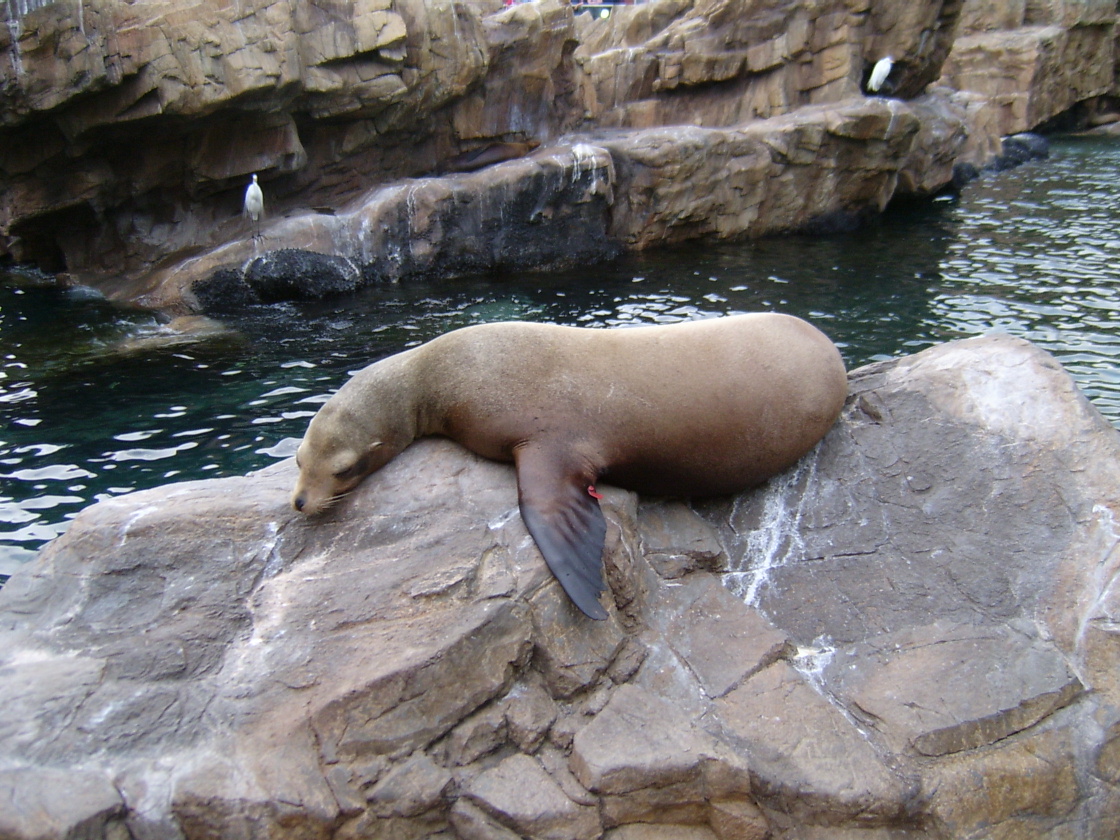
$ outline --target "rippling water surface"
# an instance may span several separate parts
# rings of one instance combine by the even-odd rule
[[[367,290],[354,297],[322,304],[261,307],[226,320],[231,332],[198,344],[176,344],[152,316],[116,310],[88,291],[59,289],[44,278],[16,271],[0,275],[0,573],[8,573],[65,528],[70,516],[97,499],[174,481],[240,474],[288,456],[318,405],[360,366],[458,326],[491,320],[528,319],[597,326],[661,322],[741,311],[782,310],[811,319],[838,341],[850,366],[909,353],[939,342],[997,331],[1026,337],[1053,352],[1114,424],[1120,424],[1120,178],[1120,142],[1073,139],[1055,143],[1052,159],[970,184],[960,198],[889,211],[881,221],[856,233],[831,237],[787,237],[644,254],[575,272],[492,276],[440,283],[411,283]]]

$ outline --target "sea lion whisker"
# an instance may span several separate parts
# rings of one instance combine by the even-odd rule
[[[348,496],[352,494],[354,488],[334,495],[328,498],[323,504],[322,508],[324,511],[333,507]]]

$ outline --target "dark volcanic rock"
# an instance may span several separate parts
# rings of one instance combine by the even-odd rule
[[[1020,340],[992,337],[954,343],[854,372],[846,412],[818,448],[768,485],[732,498],[683,504],[602,488],[609,527],[606,573],[614,599],[608,621],[588,622],[564,598],[521,523],[512,468],[477,458],[448,441],[419,441],[316,523],[298,518],[286,504],[295,469],[289,461],[248,477],[172,485],[94,504],[0,592],[0,834],[10,838],[232,836],[514,838],[626,838],[1027,837],[1113,838],[1120,829],[1120,637],[1118,433],[1096,413],[1051,356]]]
[[[1000,171],[1013,168],[1031,160],[1049,158],[1049,141],[1040,135],[1029,133],[1020,133],[1002,139],[1001,154],[989,164],[988,168],[995,171]]]
[[[359,269],[344,257],[287,248],[269,252],[251,261],[244,271],[244,280],[260,300],[267,303],[289,300],[317,299],[353,290],[360,284],[361,276]]]
[[[210,276],[195,283],[191,289],[200,309],[205,312],[220,312],[232,310],[245,306],[262,302],[260,296],[245,280],[244,272],[236,268],[226,267],[214,271]]]

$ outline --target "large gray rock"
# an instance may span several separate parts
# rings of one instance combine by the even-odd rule
[[[1037,837],[1112,838],[1120,828],[1120,637],[1118,437],[1049,355],[1018,339],[992,337],[954,343],[852,373],[849,406],[826,440],[793,469],[757,490],[732,498],[689,503],[649,499],[606,487],[611,617],[591,623],[574,610],[551,578],[519,518],[512,468],[478,459],[449,442],[420,441],[317,523],[295,518],[286,505],[295,470],[288,461],[248,477],[173,485],[95,504],[0,593],[0,836],[15,838],[267,836],[426,838],[740,838]]]

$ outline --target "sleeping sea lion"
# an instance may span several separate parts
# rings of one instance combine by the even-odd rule
[[[778,314],[747,314],[667,325],[611,329],[592,329],[523,322],[492,323],[458,329],[362,369],[325,403],[312,420],[296,455],[300,473],[292,498],[293,508],[311,516],[323,511],[422,435],[444,435],[487,458],[516,463],[521,516],[545,559],[573,602],[587,615],[600,620],[608,615],[598,599],[604,588],[601,568],[606,526],[594,487],[601,480],[648,495],[705,496],[734,493],[759,483],[792,465],[824,436],[839,415],[847,393],[846,371],[837,348],[823,333],[799,318]]]

